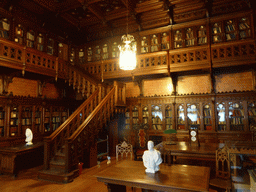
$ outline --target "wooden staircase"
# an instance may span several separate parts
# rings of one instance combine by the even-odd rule
[[[124,90],[124,86],[120,86],[121,84],[115,83],[113,87],[102,100],[102,94],[99,88],[80,106],[78,108],[65,122],[48,137],[45,137],[44,142],[44,166],[43,170],[40,170],[38,176],[39,179],[49,180],[57,182],[67,183],[70,182],[79,175],[78,164],[79,162],[86,163],[88,155],[88,150],[95,145],[99,131],[110,122],[115,113],[123,112],[124,108],[118,108],[117,106],[125,106],[125,101],[123,97]]]

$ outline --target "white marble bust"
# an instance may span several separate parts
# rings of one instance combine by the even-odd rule
[[[25,138],[26,145],[33,145],[32,141],[33,137],[33,133],[32,132],[28,127],[25,132],[26,140]]]
[[[161,154],[158,150],[154,149],[154,145],[153,141],[148,141],[148,150],[144,151],[144,153],[142,157],[144,166],[146,167],[146,170],[144,170],[148,173],[154,173],[160,170],[159,166],[162,162]]]

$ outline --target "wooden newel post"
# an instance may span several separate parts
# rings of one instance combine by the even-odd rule
[[[44,168],[45,170],[49,169],[50,155],[51,151],[50,144],[50,138],[48,137],[47,136],[44,140]]]

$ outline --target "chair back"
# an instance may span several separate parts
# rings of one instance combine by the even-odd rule
[[[227,146],[225,144],[224,147],[216,150],[216,176],[225,179],[229,179],[230,177],[230,167],[229,154],[229,150]]]
[[[116,161],[118,161],[119,157],[119,155],[121,155],[121,159],[123,159],[124,158],[124,154],[126,159],[127,158],[130,156],[131,160],[133,159],[133,146],[131,144],[127,144],[124,140],[121,144],[116,145]]]

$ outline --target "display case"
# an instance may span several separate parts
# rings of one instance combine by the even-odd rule
[[[149,43],[148,38],[149,37],[145,36],[143,38],[142,36],[141,43],[141,53],[148,53],[149,51]]]
[[[11,106],[10,111],[11,111],[10,118],[10,136],[16,136],[18,135],[19,121],[19,110],[18,106]]]
[[[4,107],[0,107],[0,137],[3,137],[4,135],[5,129],[4,131],[5,123],[5,108]]]
[[[226,121],[226,112],[225,103],[221,102],[222,103],[218,103],[216,104],[217,110],[217,130],[220,131],[226,131],[227,126]]]
[[[207,43],[207,36],[206,27],[202,25],[202,27],[201,25],[198,31],[198,45],[202,45]]]
[[[242,102],[229,102],[229,119],[230,131],[243,131],[244,129],[244,108]]]
[[[226,37],[226,41],[236,40],[237,36],[236,38],[236,28],[234,20],[227,20],[229,21],[225,21],[225,29]]]
[[[195,44],[195,40],[193,28],[187,28],[186,30],[186,34],[185,43],[186,47],[194,46]]]
[[[148,122],[149,118],[149,111],[148,106],[144,106],[142,109],[142,117],[143,121],[141,121],[145,124],[148,124],[149,120]]]
[[[188,126],[189,128],[194,127],[195,129],[195,126],[198,130],[200,127],[200,115],[199,104],[197,103],[193,104],[187,104],[187,112],[188,122]]]
[[[151,112],[152,124],[152,128],[155,130],[162,130],[163,122],[162,123],[163,118],[162,109],[161,105],[152,105],[151,108]]]
[[[172,122],[172,105],[166,105],[165,108],[165,127],[166,131],[168,129],[173,129]]]
[[[166,50],[170,49],[170,41],[169,34],[165,32],[163,34],[162,32],[161,45],[162,45],[161,48],[162,50]]]
[[[22,134],[23,135],[24,135],[27,128],[31,129],[32,131],[32,116],[33,110],[32,106],[22,106],[21,118]]]
[[[135,105],[132,109],[132,124],[134,125],[138,125],[139,123],[139,113],[137,105],[136,107]]]
[[[180,130],[184,130],[185,128],[185,113],[184,104],[178,104],[177,109],[177,129]]]
[[[151,36],[151,52],[156,52],[160,50],[160,46],[159,42],[158,35],[154,34],[152,35]]]
[[[182,48],[183,46],[183,38],[182,31],[181,30],[178,30],[174,31],[174,48]]]
[[[204,105],[203,106],[203,124],[204,128],[203,130],[209,131],[213,131],[212,122],[212,115],[211,108],[210,104],[206,104]]]
[[[221,22],[217,23],[214,23],[212,27],[212,41],[213,43],[217,43],[222,42],[222,26]]]
[[[256,130],[256,102],[248,102],[248,108],[247,106],[248,111],[248,115],[249,127],[250,131],[252,131]]]

